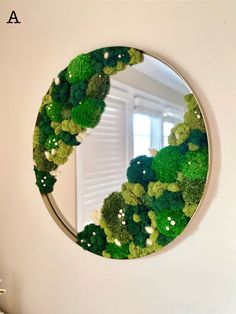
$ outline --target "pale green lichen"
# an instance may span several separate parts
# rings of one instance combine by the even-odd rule
[[[188,110],[184,116],[184,123],[188,125],[190,129],[199,129],[204,132],[205,132],[205,125],[201,112],[199,108],[196,100],[192,94],[189,94],[184,97]]]
[[[177,182],[171,183],[165,183],[158,181],[156,182],[150,182],[148,185],[148,195],[151,196],[160,197],[164,192],[166,190],[173,192],[178,192],[180,191],[180,187],[178,183]]]
[[[177,124],[171,131],[171,135],[168,137],[168,141],[169,145],[179,145],[181,144],[189,137],[190,133],[190,129],[188,125],[184,123],[179,123],[181,124]]]
[[[70,133],[72,135],[76,135],[81,132],[84,132],[86,129],[74,123],[73,120],[63,120],[61,123],[57,122],[53,122],[51,123],[51,127],[53,128],[56,135],[57,135],[62,131],[64,131]]]
[[[155,242],[151,245],[144,248],[142,248],[138,246],[135,245],[134,242],[131,242],[129,246],[130,255],[128,257],[129,259],[143,257],[154,252],[161,250],[163,247]]]
[[[141,51],[138,50],[133,48],[131,48],[128,50],[129,56],[130,54],[130,59],[129,64],[132,65],[140,63],[144,60],[144,57]]]
[[[133,215],[133,220],[134,222],[139,223],[141,220],[140,215],[139,215],[135,213]]]
[[[39,127],[36,126],[34,130],[33,137],[33,148],[35,148],[39,143],[40,131]]]
[[[73,149],[74,148],[69,145],[65,144],[63,141],[59,140],[58,143],[58,149],[55,150],[55,154],[50,154],[52,153],[47,152],[47,159],[57,165],[61,165],[65,163],[68,159],[68,156],[72,153]]]
[[[154,229],[158,228],[157,227],[156,219],[156,215],[154,211],[150,210],[148,213],[148,217],[150,218],[151,222],[151,227]]]
[[[191,218],[195,212],[197,208],[198,205],[196,204],[186,204],[183,209],[184,214],[188,217]]]
[[[122,185],[121,190],[121,194],[126,204],[134,206],[138,205],[140,202],[139,198],[145,193],[145,191],[144,187],[140,184],[139,183],[135,184],[127,182],[123,184]]]

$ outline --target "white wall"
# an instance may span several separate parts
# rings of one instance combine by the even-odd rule
[[[236,209],[235,192],[236,180],[235,145],[236,125],[235,121],[236,77],[235,73],[236,29],[236,2],[167,2],[92,2],[82,3],[43,2],[39,3],[0,3],[1,71],[0,79],[1,97],[0,111],[1,145],[0,256],[0,276],[4,280],[2,284],[7,290],[6,294],[0,297],[0,306],[9,314],[39,314],[43,313],[62,314],[144,314],[203,314],[232,314],[236,312]],[[61,232],[48,213],[34,184],[31,147],[32,132],[41,98],[47,89],[53,76],[77,54],[103,46],[124,44],[145,49],[158,54],[176,67],[192,85],[204,107],[210,124],[213,146],[213,169],[207,196],[195,220],[178,240],[163,252],[143,259],[128,261],[107,260],[83,251]],[[16,10],[22,23],[18,25],[5,24],[12,9]]]

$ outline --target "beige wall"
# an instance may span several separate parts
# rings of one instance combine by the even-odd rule
[[[0,3],[1,68],[0,83],[1,93],[0,116],[1,139],[0,250],[0,276],[8,293],[0,297],[0,306],[9,314],[111,314],[157,314],[201,314],[234,314],[236,310],[236,251],[235,232],[236,228],[235,175],[236,171],[235,160],[236,108],[235,104],[236,94],[235,56],[236,46],[236,3],[205,1],[171,2],[121,2],[81,3]],[[31,147],[33,127],[41,98],[47,89],[53,76],[77,54],[103,46],[121,44],[139,47],[158,54],[176,67],[192,85],[204,107],[210,123],[213,145],[213,169],[207,197],[195,220],[188,229],[171,247],[160,254],[133,261],[114,261],[101,258],[83,251],[61,232],[48,213],[34,184]],[[14,8],[22,21],[21,25],[5,24],[10,11]]]

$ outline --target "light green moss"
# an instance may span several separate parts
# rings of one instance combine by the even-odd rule
[[[186,204],[184,208],[183,209],[184,214],[188,217],[191,218],[195,212],[197,208],[198,205],[196,204]]]
[[[139,198],[145,193],[145,191],[144,187],[140,184],[139,183],[135,184],[127,182],[123,184],[121,188],[121,194],[126,204],[134,206],[138,205],[140,202]]]

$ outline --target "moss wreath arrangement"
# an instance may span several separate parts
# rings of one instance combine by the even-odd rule
[[[208,170],[208,141],[204,122],[201,112],[193,95],[189,94],[185,96],[187,110],[182,123],[177,124],[172,130],[168,140],[169,145],[163,148],[152,157],[140,156],[132,160],[127,170],[127,182],[123,183],[120,190],[112,193],[105,199],[101,210],[94,211],[92,215],[94,221],[77,234],[77,243],[84,249],[101,256],[116,259],[130,259],[144,256],[160,250],[177,237],[186,227],[197,208],[204,191]],[[143,61],[143,52],[134,48],[124,47],[110,47],[96,50],[86,54],[82,54],[73,59],[69,64],[53,81],[47,93],[43,98],[37,119],[33,139],[33,157],[35,164],[34,169],[36,177],[36,183],[41,193],[45,194],[53,191],[53,187],[56,182],[55,170],[61,165],[65,163],[73,150],[73,146],[80,145],[87,128],[94,128],[99,122],[106,106],[104,100],[109,91],[110,81],[110,76],[126,68]]]

